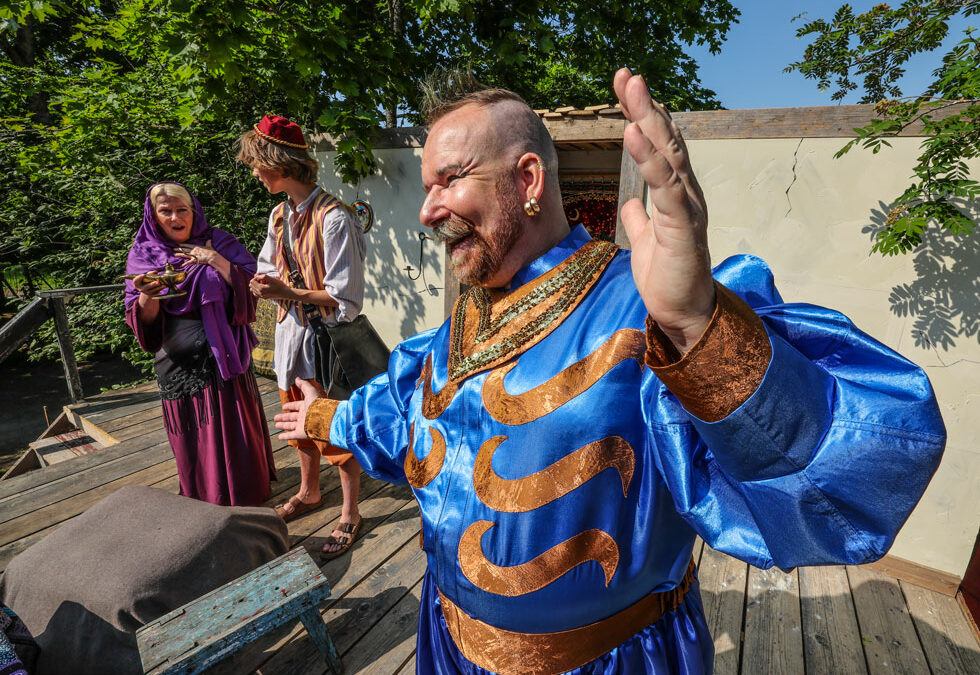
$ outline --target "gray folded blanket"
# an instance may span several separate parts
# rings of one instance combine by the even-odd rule
[[[133,486],[122,488],[21,553],[9,563],[0,587],[0,599],[22,619],[41,648],[36,675],[107,673],[143,673],[134,636],[137,628],[287,552],[288,536],[285,524],[271,509],[258,507],[223,507],[179,496],[155,488]]]

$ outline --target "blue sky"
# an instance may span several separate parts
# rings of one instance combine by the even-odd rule
[[[836,9],[844,3],[831,0],[805,2],[801,0],[733,0],[733,4],[741,11],[740,23],[733,26],[719,56],[711,55],[706,48],[693,46],[687,51],[698,61],[703,85],[715,91],[723,105],[729,109],[834,105],[830,97],[833,90],[818,92],[815,81],[806,79],[797,72],[784,73],[782,68],[800,59],[809,40],[796,38],[795,33],[802,21],[790,23],[793,17],[805,11],[810,20],[820,18],[831,19]],[[941,56],[948,49],[942,49],[932,54],[920,54],[913,58],[900,85],[906,94],[919,93],[931,80],[930,74],[940,63]],[[947,48],[962,39],[962,32],[967,25],[980,26],[980,17],[973,17],[968,21],[963,19],[953,22],[945,44]],[[881,1],[853,0],[849,3],[856,13],[865,12]],[[857,103],[861,96],[853,94],[843,103]]]

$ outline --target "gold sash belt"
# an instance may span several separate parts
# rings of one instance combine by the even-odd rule
[[[614,648],[679,606],[694,580],[694,564],[692,559],[684,578],[678,586],[669,591],[649,594],[629,607],[609,617],[582,627],[551,633],[520,633],[497,628],[467,614],[439,592],[443,612],[449,632],[460,652],[474,664],[501,675],[556,675],[582,666]]]

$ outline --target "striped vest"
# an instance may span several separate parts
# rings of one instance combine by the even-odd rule
[[[324,218],[329,212],[343,204],[340,200],[321,189],[310,205],[300,217],[292,250],[293,256],[307,290],[324,290],[323,279],[325,275],[324,252],[322,236],[322,227]],[[273,213],[273,223],[276,240],[276,265],[280,278],[290,287],[294,286],[289,277],[285,252],[286,239],[285,232],[285,201],[276,207]],[[295,301],[278,300],[277,323],[282,321]],[[328,317],[331,308],[318,306],[318,310],[322,318]],[[307,317],[300,306],[298,313],[302,325],[307,325]]]

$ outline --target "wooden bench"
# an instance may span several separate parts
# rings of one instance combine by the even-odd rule
[[[200,672],[277,627],[300,619],[331,671],[337,675],[341,673],[340,659],[319,611],[319,604],[331,594],[326,579],[304,548],[297,548],[251,572],[143,626],[136,634],[139,651],[145,673],[156,675],[192,675]]]

